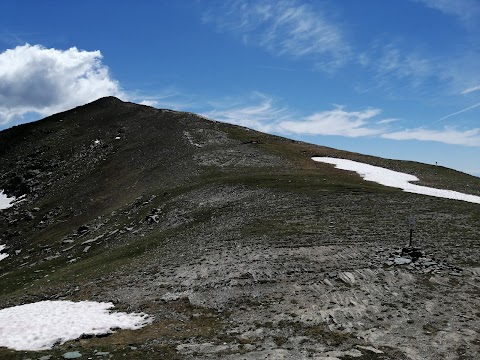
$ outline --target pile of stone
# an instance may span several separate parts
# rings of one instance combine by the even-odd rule
[[[463,269],[435,259],[431,254],[424,254],[420,248],[412,247],[406,247],[402,249],[399,249],[389,254],[388,259],[383,264],[388,267],[402,266],[406,266],[410,269],[418,273],[429,274],[447,273],[453,276],[462,276]]]

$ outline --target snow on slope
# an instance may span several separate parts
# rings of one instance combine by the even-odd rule
[[[78,338],[83,334],[90,334],[94,335],[111,333],[110,329],[116,327],[124,329],[139,329],[152,321],[146,314],[140,313],[131,314],[123,313],[112,313],[107,310],[115,306],[111,303],[101,303],[90,301],[75,302],[69,301],[42,301],[8,308],[0,310],[0,347],[5,347],[15,350],[29,350],[33,351],[49,349],[55,344]]]
[[[15,200],[15,198],[9,198],[4,194],[2,190],[0,190],[0,209],[6,209],[12,206],[14,204],[12,204]]]
[[[365,180],[375,182],[385,186],[399,188],[406,192],[432,196],[437,197],[464,201],[474,203],[480,203],[480,196],[471,195],[449,190],[438,189],[429,187],[412,184],[410,182],[419,180],[416,176],[394,171],[384,168],[349,160],[336,158],[324,157],[312,157],[314,161],[327,163],[337,165],[334,167],[344,170],[355,171]]]
[[[4,259],[9,256],[9,254],[3,253],[2,252],[6,247],[6,245],[0,245],[0,261]]]

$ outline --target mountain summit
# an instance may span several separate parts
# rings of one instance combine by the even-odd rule
[[[303,358],[372,359],[437,359],[456,354],[473,359],[480,351],[478,340],[480,284],[480,205],[408,193],[363,180],[358,174],[311,160],[318,156],[348,159],[415,175],[423,185],[480,195],[480,179],[443,167],[378,158],[290,140],[219,122],[190,113],[147,107],[107,97],[62,113],[0,132],[0,190],[17,200],[12,207],[0,210],[0,254],[0,288],[0,309],[47,300],[112,302],[120,311],[147,313],[151,321],[140,329],[110,331],[109,336],[87,334],[38,353],[17,352],[0,343],[1,359],[34,358],[77,351],[87,358],[105,354],[132,359],[299,359]],[[0,323],[0,335],[9,331]]]

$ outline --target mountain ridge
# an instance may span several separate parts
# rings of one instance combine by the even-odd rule
[[[311,157],[322,156],[346,158],[416,175],[422,184],[480,195],[480,179],[438,166],[384,159],[301,142],[207,119],[194,114],[149,107],[109,97],[31,123],[0,131],[0,189],[24,200],[0,212],[0,245],[6,244],[10,256],[0,263],[0,308],[49,299],[113,301],[119,309],[147,313],[155,317],[153,323],[137,331],[121,331],[104,338],[81,339],[55,347],[50,353],[56,356],[72,347],[92,356],[95,348],[107,349],[114,357],[125,353],[131,358],[243,358],[326,356],[348,359],[355,354],[367,359],[374,355],[357,346],[381,348],[383,359],[409,358],[410,351],[431,360],[462,348],[460,339],[438,347],[428,345],[444,332],[453,336],[453,327],[466,328],[460,319],[478,305],[477,297],[480,268],[479,236],[480,208],[475,204],[410,194],[361,179],[356,173],[336,169],[331,165],[314,162]],[[424,256],[410,266],[396,266],[397,252],[408,240],[409,229],[404,220],[414,214],[418,221],[414,239]],[[0,349],[0,358],[24,358],[17,352]],[[473,343],[465,352],[475,355],[474,333],[467,336]],[[445,327],[443,321],[454,321],[452,329]],[[447,307],[455,298],[458,304],[455,309]],[[480,322],[472,318],[470,327]]]

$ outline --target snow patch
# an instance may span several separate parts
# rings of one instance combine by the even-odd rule
[[[2,252],[6,247],[6,245],[0,245],[0,261],[8,257],[9,255],[10,254],[2,253]]]
[[[3,190],[0,190],[0,209],[6,209],[12,206],[13,206],[13,201],[14,203],[15,199],[14,197],[6,197],[8,196],[3,193]]]
[[[456,200],[459,200],[474,203],[480,203],[480,196],[477,196],[449,190],[439,189],[412,184],[410,182],[419,180],[416,176],[391,170],[384,168],[349,160],[336,158],[324,157],[312,157],[314,161],[327,163],[336,165],[335,167],[339,169],[353,171],[357,172],[364,180],[378,183],[385,186],[399,188],[406,192]]]
[[[56,344],[61,344],[69,340],[77,339],[84,334],[99,335],[113,332],[111,328],[132,329],[138,329],[153,321],[148,315],[141,313],[130,314],[119,312],[113,313],[107,310],[115,307],[112,303],[85,301],[78,302],[66,301],[43,301],[7,308],[0,310],[0,347],[5,347],[15,350],[28,350],[33,351],[49,349]]]

